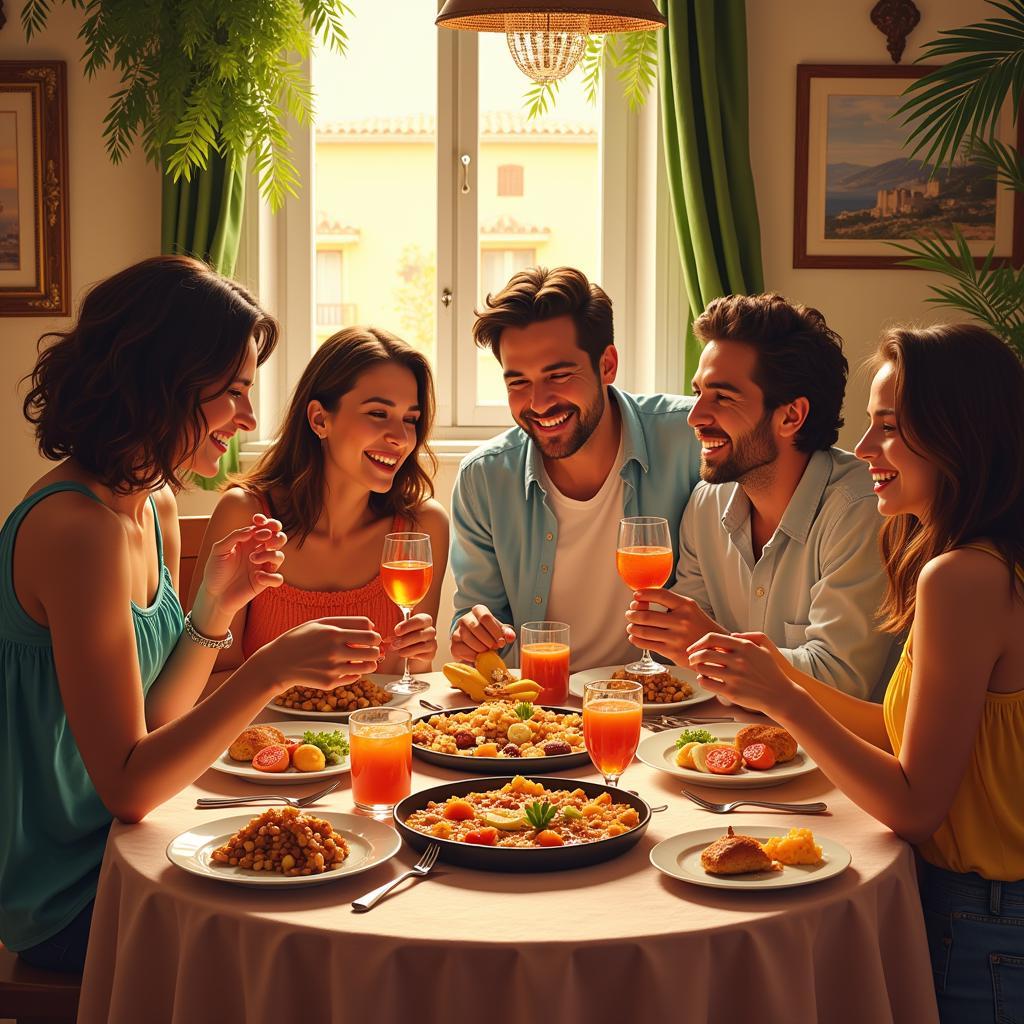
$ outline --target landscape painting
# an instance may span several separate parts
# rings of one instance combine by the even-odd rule
[[[20,252],[17,126],[17,114],[12,111],[0,111],[0,270],[17,270],[20,264]]]
[[[993,252],[998,262],[1019,261],[1024,255],[1024,218],[1012,191],[994,181],[989,170],[958,154],[952,163],[936,168],[914,155],[908,140],[913,128],[899,113],[908,84],[932,70],[925,66],[799,65],[797,71],[797,110],[793,266],[828,268],[907,268],[897,244],[920,238],[951,237],[959,231],[978,261]],[[999,137],[1005,142],[1021,144],[1014,136],[1011,117],[1006,116]]]

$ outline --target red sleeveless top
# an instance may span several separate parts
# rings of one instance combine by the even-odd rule
[[[285,583],[279,587],[264,590],[252,600],[248,606],[242,645],[243,656],[247,659],[256,651],[286,631],[305,622],[324,617],[357,615],[366,616],[373,622],[377,632],[386,639],[392,635],[395,627],[402,619],[402,612],[386,595],[379,572],[368,584],[351,590],[323,591],[304,590]],[[403,518],[395,516],[391,532],[399,532],[406,529]],[[266,497],[259,494],[258,499],[264,514],[272,516]]]

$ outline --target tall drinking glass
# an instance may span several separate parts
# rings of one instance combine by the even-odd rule
[[[412,754],[411,733],[411,714],[406,709],[389,707],[361,708],[350,715],[348,725],[353,800],[358,808],[376,816],[389,815],[396,804],[411,793]]]
[[[630,517],[620,520],[616,556],[616,564],[619,575],[632,590],[662,587],[667,581],[673,568],[673,555],[667,519],[660,517]],[[625,666],[627,672],[637,675],[652,675],[665,670],[653,660],[648,650],[644,648],[640,660]]]
[[[643,712],[643,687],[641,683],[627,680],[600,680],[585,683],[583,699],[583,722],[585,743],[592,762],[603,776],[606,785],[617,786],[622,773],[632,760],[638,746]]]
[[[570,670],[570,628],[567,623],[550,621],[526,622],[520,630],[520,662],[522,678],[536,681],[542,687],[536,703],[547,705],[563,706],[567,702]]]
[[[401,609],[404,621],[408,619],[414,608],[428,593],[432,580],[432,556],[429,535],[422,533],[403,532],[386,534],[382,556],[381,575],[383,586],[389,598]],[[385,688],[388,692],[401,695],[408,695],[428,689],[428,683],[412,678],[409,667],[409,659],[404,660],[404,672],[400,680],[388,683]]]

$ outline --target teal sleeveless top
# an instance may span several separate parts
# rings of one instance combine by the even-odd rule
[[[85,767],[67,721],[57,679],[49,630],[31,619],[17,601],[13,583],[13,556],[17,531],[28,512],[47,496],[62,491],[76,491],[100,501],[87,487],[68,481],[46,486],[16,506],[0,531],[0,941],[15,952],[34,946],[60,932],[95,896],[98,876],[112,816],[102,802]],[[183,612],[164,561],[160,523],[153,503],[160,578],[154,601],[149,608],[131,606],[143,691],[148,692],[183,631]],[[105,702],[102,679],[96,679],[96,715],[103,715]]]

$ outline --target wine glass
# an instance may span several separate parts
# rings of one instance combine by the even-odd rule
[[[620,520],[616,556],[616,564],[619,575],[632,590],[662,587],[667,581],[673,568],[673,555],[667,519],[660,517],[630,517]],[[664,668],[654,661],[647,649],[643,649],[640,660],[625,666],[626,671],[635,675],[651,675],[662,672]]]
[[[599,680],[585,683],[583,698],[583,723],[586,748],[594,765],[603,776],[606,786],[617,786],[622,773],[632,760],[638,746],[643,712],[643,685],[631,680]]]
[[[401,609],[404,622],[408,619],[414,608],[428,593],[432,580],[432,556],[429,535],[422,533],[400,532],[386,535],[382,554],[381,575],[383,586],[389,598]],[[388,683],[384,688],[387,692],[399,695],[410,695],[427,689],[429,684],[423,681],[414,679],[410,672],[408,657],[404,661],[404,672],[400,680]]]

